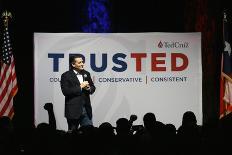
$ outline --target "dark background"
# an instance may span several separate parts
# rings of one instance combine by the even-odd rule
[[[154,0],[144,0],[140,1],[130,0],[104,0],[108,10],[110,22],[111,23],[109,32],[198,32],[202,32],[202,57],[203,79],[203,123],[207,123],[218,120],[219,116],[219,97],[221,50],[223,50],[223,32],[222,28],[223,10],[226,10],[231,20],[231,8],[229,8],[229,0],[217,0],[213,1],[207,0],[182,0],[176,1]],[[83,27],[88,21],[87,0],[65,0],[61,1],[53,0],[34,0],[30,1],[8,0],[0,0],[0,9],[1,13],[6,9],[12,12],[13,18],[10,22],[10,30],[13,47],[13,51],[15,59],[17,76],[19,91],[14,100],[15,114],[14,120],[16,124],[21,127],[26,127],[33,126],[34,116],[33,112],[34,106],[33,48],[33,32],[83,32]]]

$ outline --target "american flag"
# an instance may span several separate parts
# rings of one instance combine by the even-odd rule
[[[232,112],[232,62],[231,43],[231,34],[228,28],[229,28],[229,24],[227,18],[226,13],[224,13],[223,26],[224,35],[223,33],[224,41],[224,49],[222,53],[222,59],[221,63],[222,69],[221,73],[220,90],[220,118],[221,118],[228,114]]]
[[[13,103],[13,99],[17,92],[18,91],[16,74],[15,69],[14,56],[13,58],[12,48],[10,40],[10,36],[8,30],[8,26],[6,25],[4,25],[3,33],[2,36],[3,36],[2,49],[0,52],[1,53],[0,58],[0,117],[3,116],[7,116],[11,118],[12,118],[14,114]]]

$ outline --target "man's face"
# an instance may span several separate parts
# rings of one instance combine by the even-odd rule
[[[72,64],[72,65],[75,69],[80,71],[84,69],[83,66],[84,68],[84,63],[82,58],[75,58],[75,63]]]

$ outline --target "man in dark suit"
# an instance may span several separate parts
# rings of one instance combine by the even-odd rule
[[[61,76],[61,90],[65,97],[65,116],[67,120],[68,126],[68,130],[71,131],[78,129],[79,124],[81,126],[93,125],[92,120],[92,110],[90,98],[90,94],[94,93],[96,88],[95,87],[90,74],[88,71],[84,70],[84,62],[81,56],[79,55],[73,55],[75,56],[71,56],[69,61],[70,65],[70,70],[65,72]]]

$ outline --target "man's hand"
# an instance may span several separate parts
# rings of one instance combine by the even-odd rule
[[[88,81],[85,81],[81,83],[80,86],[82,89],[86,89],[89,88],[89,84]]]

